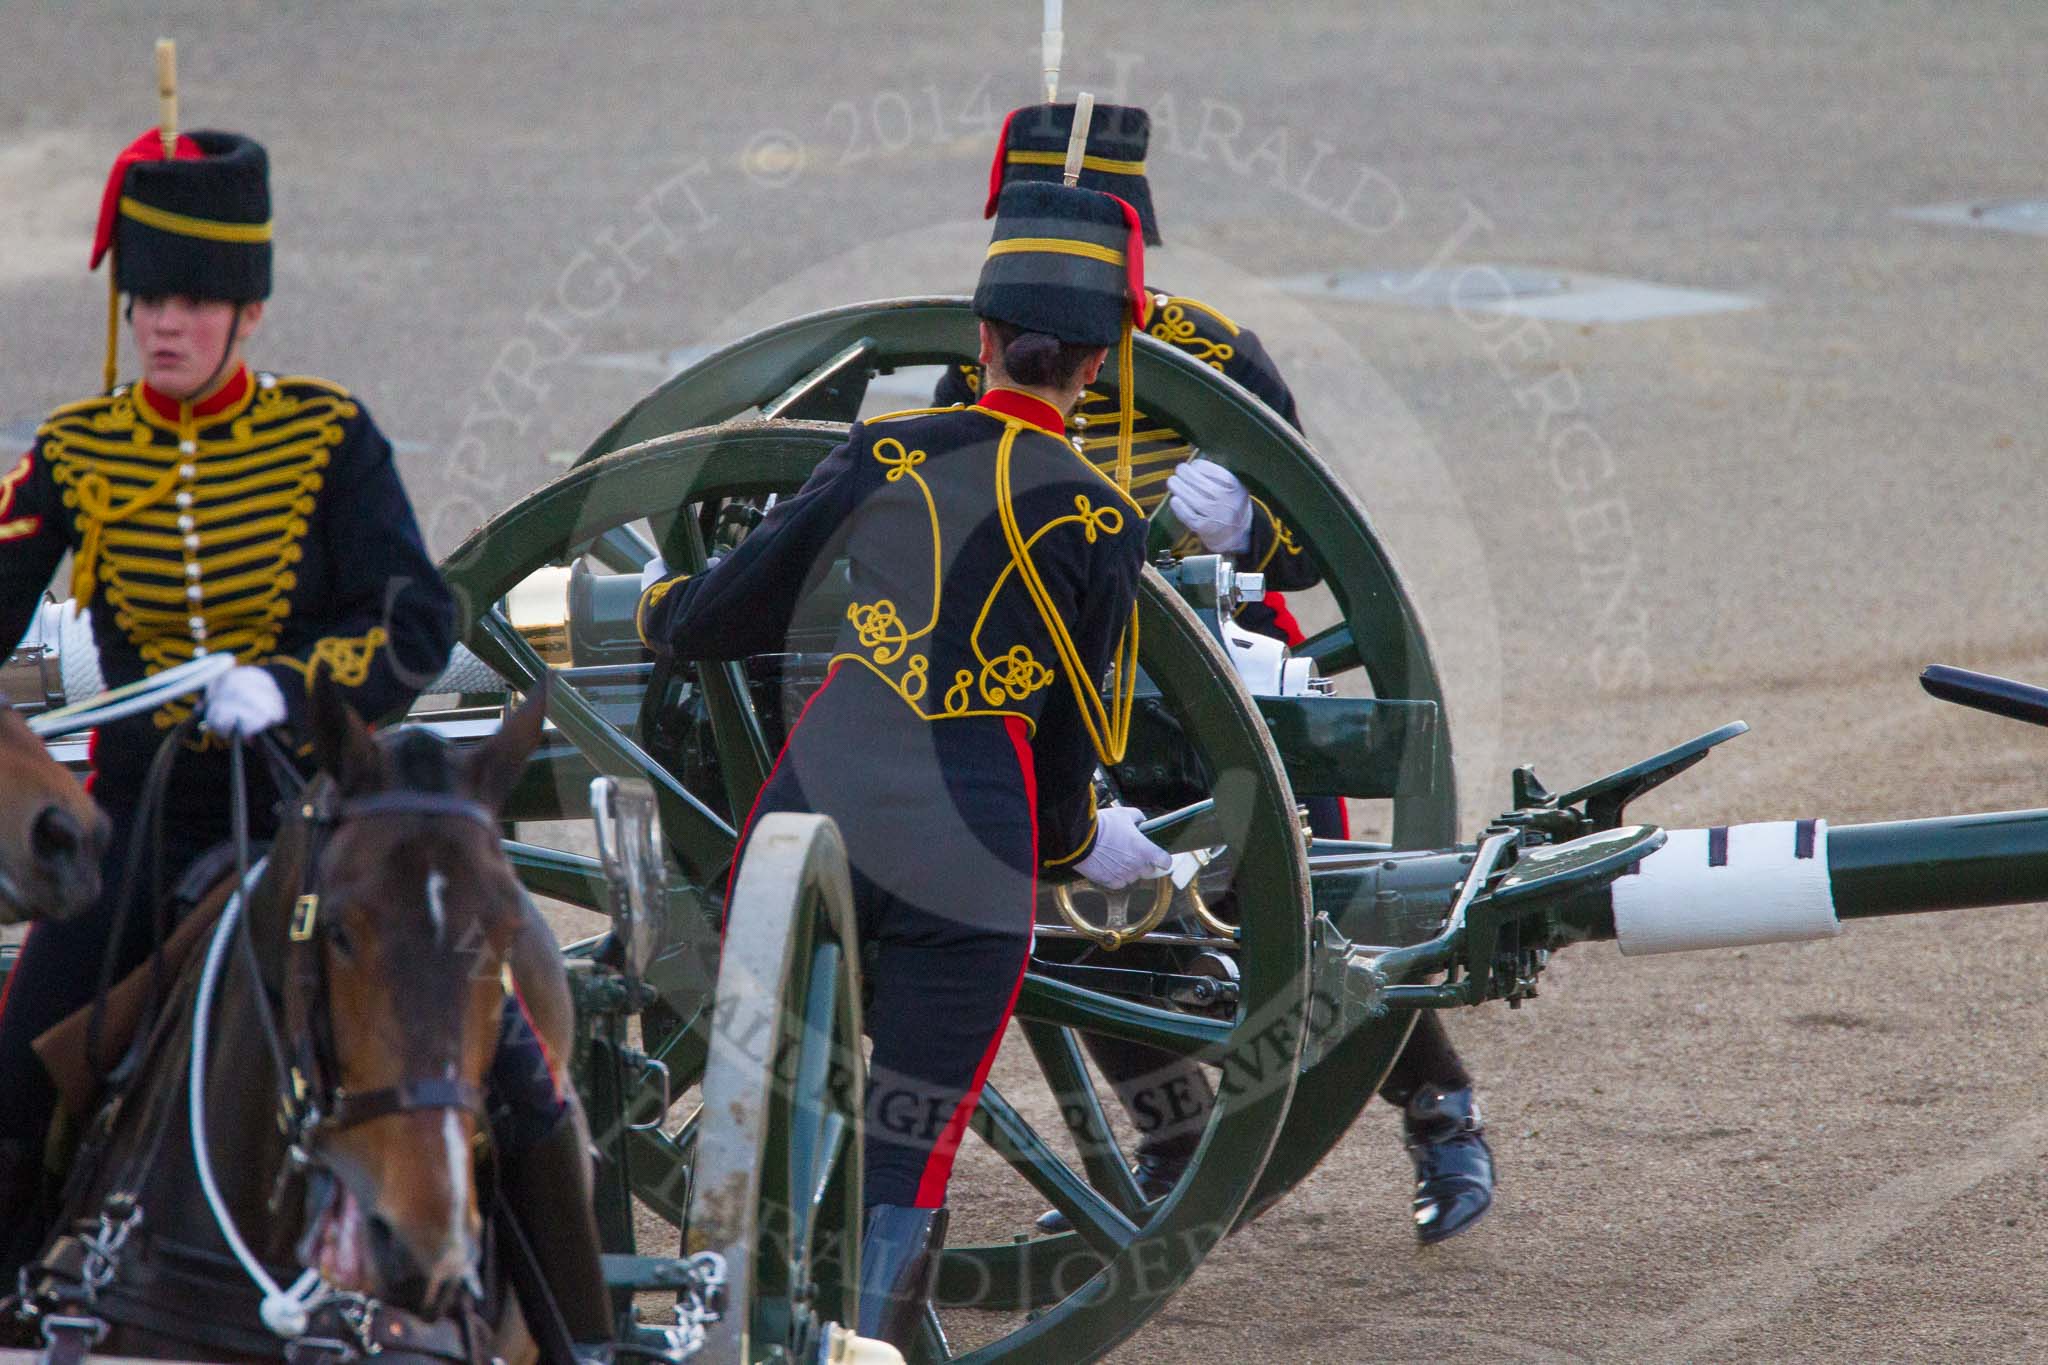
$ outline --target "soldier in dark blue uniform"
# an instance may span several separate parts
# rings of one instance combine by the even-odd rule
[[[423,542],[387,442],[359,398],[325,380],[250,370],[241,356],[271,294],[271,218],[264,148],[240,134],[198,131],[175,139],[171,156],[154,130],[122,152],[108,181],[92,263],[111,253],[108,391],[59,408],[38,428],[33,448],[0,481],[0,639],[19,639],[64,553],[72,554],[71,594],[89,616],[104,681],[118,687],[196,657],[227,652],[239,663],[206,689],[202,728],[188,733],[163,793],[160,854],[166,885],[231,832],[229,745],[274,726],[302,732],[314,677],[324,670],[363,716],[399,713],[445,667],[455,634],[454,602]],[[0,1277],[33,1252],[43,1232],[42,1143],[56,1097],[30,1043],[91,998],[112,939],[120,939],[116,976],[139,964],[151,945],[151,875],[124,904],[120,871],[136,824],[143,780],[168,733],[194,709],[184,700],[100,727],[92,738],[90,791],[114,822],[100,908],[77,920],[34,927],[0,1006]],[[493,1105],[517,1116],[502,1164],[552,1203],[586,1160],[528,1023],[513,1009],[493,1079]],[[573,1305],[578,1284],[596,1286],[594,1341],[610,1336],[592,1225],[587,1244],[555,1257],[561,1297]],[[119,294],[125,292],[144,377],[133,384],[113,384]],[[278,797],[261,762],[249,764],[251,834],[273,834]]]
[[[874,994],[864,1019],[874,1041],[867,1127],[861,1333],[905,1344],[930,1295],[952,1162],[1016,998],[1031,938],[1037,874],[1057,869],[1117,887],[1168,870],[1167,855],[1137,831],[1135,810],[1096,807],[1092,773],[1124,751],[1136,672],[1135,590],[1146,535],[1140,506],[1078,453],[1063,432],[1072,404],[1144,307],[1137,212],[1110,196],[1051,183],[1006,189],[975,301],[988,382],[974,405],[896,414],[859,423],[794,498],[781,501],[729,557],[695,579],[654,577],[639,607],[642,636],[655,651],[689,659],[724,659],[781,649],[797,604],[843,557],[852,589],[829,679],[804,708],[755,808],[829,813],[845,838]]]
[[[1231,553],[1243,569],[1265,574],[1268,597],[1241,610],[1239,625],[1297,646],[1303,639],[1282,594],[1316,586],[1321,574],[1292,531],[1227,469],[1200,456],[1180,433],[1139,412],[1127,412],[1125,397],[1111,384],[1097,383],[1084,396],[1075,413],[1089,458],[1114,477],[1128,476],[1128,487],[1148,516],[1166,502],[1183,528],[1182,553]],[[1418,1175],[1413,1212],[1420,1240],[1437,1242],[1469,1226],[1490,1207],[1494,1173],[1471,1081],[1435,1013],[1425,1010],[1379,1093],[1404,1115],[1404,1138]],[[1147,332],[1242,384],[1299,431],[1295,398],[1256,334],[1202,301],[1156,291]],[[1140,215],[1147,244],[1161,243],[1145,167],[1150,119],[1141,108],[1097,104],[1090,120],[1080,185],[1123,197]],[[1089,1035],[1090,1050],[1134,1115],[1188,1112],[1184,1102],[1160,1103],[1162,1093],[1208,1095],[1208,1082],[1197,1065],[1140,1044]],[[1060,179],[1075,115],[1073,104],[1046,104],[1014,110],[1004,123],[991,169],[989,212],[1005,185]],[[1142,1188],[1156,1198],[1172,1188],[1194,1153],[1206,1104],[1192,1118],[1164,1132],[1156,1124],[1142,1134],[1136,1163]],[[978,365],[947,369],[934,396],[941,403],[972,401],[983,379]],[[1344,838],[1347,830],[1340,798],[1308,800],[1313,831],[1323,837]],[[1040,1221],[1050,1231],[1065,1225],[1053,1212]]]

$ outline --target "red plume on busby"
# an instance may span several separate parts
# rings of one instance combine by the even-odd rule
[[[118,204],[124,190],[129,168],[139,162],[165,159],[162,137],[158,129],[152,128],[139,136],[118,154],[113,164],[104,190],[88,268],[96,270],[113,244]],[[176,156],[180,159],[199,159],[201,150],[188,134],[176,138]]]

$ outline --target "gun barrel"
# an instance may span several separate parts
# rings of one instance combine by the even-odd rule
[[[2048,901],[2048,810],[2036,809],[1829,827],[1829,870],[1837,916],[1844,919]]]
[[[1827,827],[1827,891],[1836,921],[2048,901],[2048,808]],[[1579,895],[1552,912],[1556,947],[1568,942],[1622,940],[1625,953],[1669,951],[1827,936],[1828,928],[1814,924],[1810,904],[1802,927],[1771,928],[1749,937],[1756,901],[1772,899],[1773,886],[1744,885],[1738,904],[1709,887],[1704,895],[1682,884],[1645,895],[1643,887],[1630,888],[1634,905],[1652,907],[1651,934],[1618,932],[1614,886]],[[1672,908],[1666,897],[1691,903],[1679,912],[1675,931],[1654,921]]]

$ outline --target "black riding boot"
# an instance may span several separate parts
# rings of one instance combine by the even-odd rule
[[[880,1204],[868,1208],[861,1254],[858,1334],[907,1350],[915,1340],[934,1288],[948,1220],[948,1210]]]
[[[578,1347],[609,1343],[614,1335],[613,1311],[603,1275],[599,1238],[592,1205],[592,1168],[582,1125],[573,1111],[566,1111],[547,1135],[529,1146],[501,1150],[499,1179],[515,1234],[522,1238],[570,1337]],[[527,1302],[533,1289],[521,1283],[520,1295],[536,1340],[545,1343],[544,1329],[535,1320],[545,1309]]]
[[[1484,1128],[1471,1087],[1452,1090],[1426,1086],[1409,1100],[1402,1117],[1407,1150],[1415,1166],[1417,1181],[1413,1208],[1417,1237],[1425,1245],[1443,1241],[1472,1224],[1491,1206],[1494,1184],[1494,1161],[1483,1136]]]

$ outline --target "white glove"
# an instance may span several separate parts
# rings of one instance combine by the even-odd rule
[[[674,575],[660,556],[656,555],[644,566],[640,576],[640,592],[643,598],[650,587]],[[705,572],[715,567],[721,562],[724,556],[719,554],[713,554],[706,560]]]
[[[1098,810],[1096,840],[1089,853],[1075,864],[1075,870],[1090,881],[1111,890],[1121,889],[1144,877],[1164,876],[1172,867],[1171,856],[1137,829],[1144,816],[1140,810],[1120,805],[1112,805]]]
[[[1234,474],[1211,460],[1198,456],[1179,465],[1167,478],[1172,513],[1213,553],[1234,553],[1249,549],[1253,511],[1250,493]]]
[[[269,671],[257,666],[239,665],[216,678],[206,686],[203,726],[209,732],[229,739],[253,735],[283,723],[287,718],[287,707],[280,685]]]

